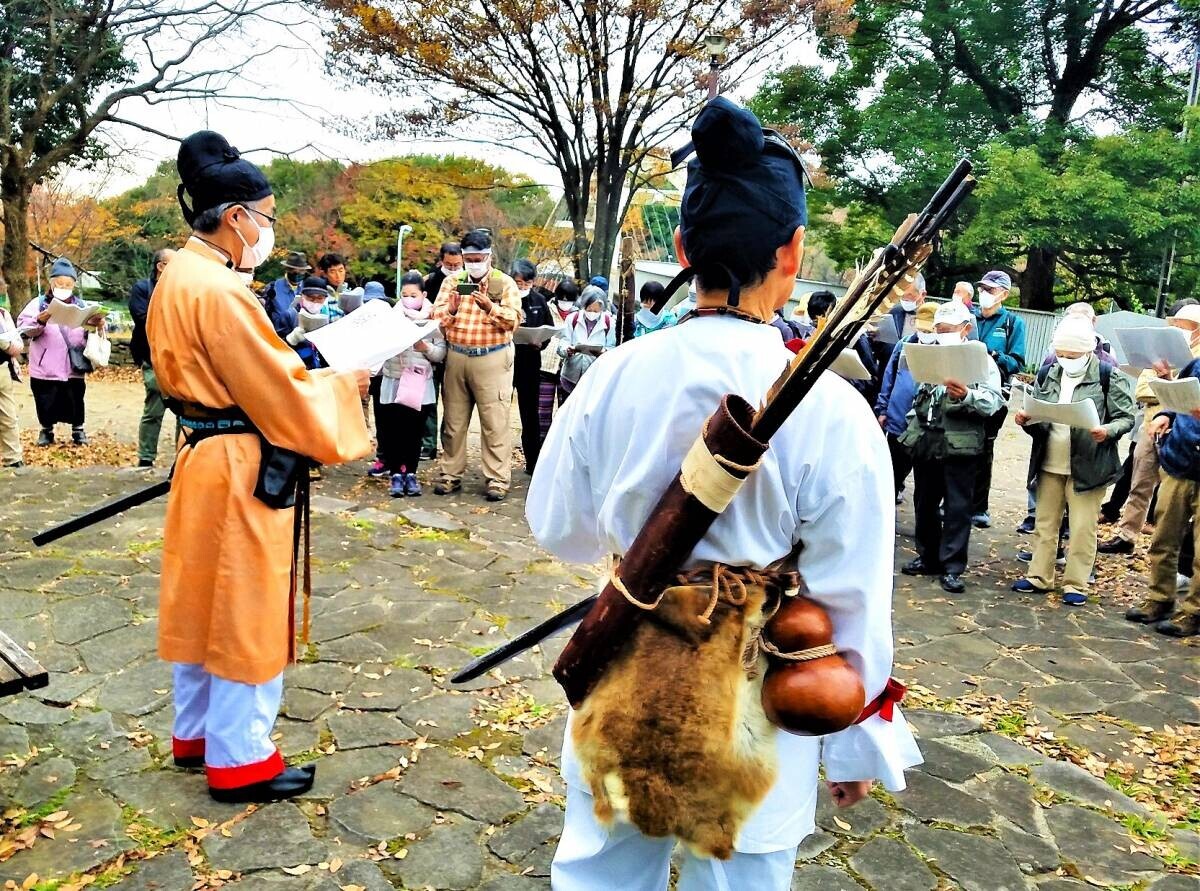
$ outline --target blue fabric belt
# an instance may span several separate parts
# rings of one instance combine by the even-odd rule
[[[450,350],[471,357],[477,357],[486,355],[506,348],[510,345],[507,343],[484,347],[466,347],[451,343],[446,344]]]
[[[182,427],[197,431],[220,431],[241,429],[254,430],[252,426],[245,421],[238,419],[228,419],[206,420],[179,416],[178,420]]]

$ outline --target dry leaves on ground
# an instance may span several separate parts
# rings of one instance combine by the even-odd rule
[[[37,430],[21,430],[21,438],[25,463],[30,466],[58,469],[73,469],[98,465],[119,466],[134,466],[138,462],[136,445],[119,441],[109,434],[101,432],[89,433],[89,444],[81,446],[62,441],[63,435],[59,434],[60,440],[54,445],[46,447],[36,446]]]

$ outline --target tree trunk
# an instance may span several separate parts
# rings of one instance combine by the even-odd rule
[[[28,259],[28,216],[31,188],[21,179],[5,175],[0,186],[0,203],[3,209],[4,232],[3,249],[0,255],[0,272],[6,282],[10,308],[15,317],[32,295],[27,273]]]
[[[612,187],[611,193],[602,184],[597,191],[597,203],[592,242],[589,253],[590,266],[594,274],[610,277],[611,267],[616,250],[622,221],[620,211],[623,201],[623,185]],[[623,183],[623,176],[615,181]]]
[[[1031,246],[1028,251],[1026,268],[1021,278],[1020,304],[1023,308],[1051,311],[1055,308],[1054,292],[1055,272],[1059,249],[1051,246]]]

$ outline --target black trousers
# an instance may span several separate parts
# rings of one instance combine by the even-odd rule
[[[1007,405],[1002,405],[999,411],[985,420],[985,442],[984,451],[978,460],[973,497],[972,514],[988,513],[994,455],[995,443],[1008,412]]]
[[[890,433],[886,436],[892,463],[895,491],[897,495],[904,489],[905,482],[913,467],[913,460],[910,452],[899,443],[898,437]]]
[[[1121,476],[1115,484],[1107,500],[1102,506],[1101,511],[1102,515],[1114,521],[1118,519],[1129,493],[1132,479],[1133,461],[1133,456],[1136,445],[1136,437],[1131,441],[1127,457],[1123,463]]]
[[[432,404],[424,406],[420,411],[404,405],[379,403],[377,407],[376,422],[382,462],[390,474],[403,473],[415,473],[418,465],[427,416],[435,409]]]
[[[44,429],[52,429],[56,423],[66,423],[74,427],[83,427],[85,418],[85,400],[86,384],[84,378],[80,377],[63,381],[45,380],[31,377],[30,384],[39,425]]]
[[[521,345],[515,348],[514,363],[514,389],[516,394],[521,425],[521,439],[526,471],[532,473],[536,465],[542,443],[539,407],[541,373],[541,352],[535,347]]]
[[[916,519],[916,541],[918,553],[926,565],[940,567],[947,573],[960,574],[966,569],[973,505],[974,485],[977,478],[979,456],[937,459],[915,459],[913,464],[914,484],[914,504]]]

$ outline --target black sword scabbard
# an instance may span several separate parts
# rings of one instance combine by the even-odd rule
[[[79,516],[72,518],[33,536],[32,540],[34,544],[40,547],[103,521],[168,493],[172,484],[169,478],[129,494],[120,497],[99,506]]]

